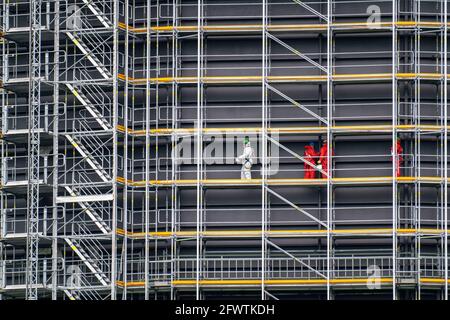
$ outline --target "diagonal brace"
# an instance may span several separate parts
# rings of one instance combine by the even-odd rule
[[[279,298],[278,298],[272,294],[270,293],[266,290],[264,290],[264,293],[271,298],[275,300],[279,300]]]
[[[328,125],[328,121],[325,119],[321,117],[304,106],[288,96],[272,86],[268,84],[266,84],[267,88],[284,98],[297,107],[301,109],[315,118],[322,122],[326,125]]]
[[[291,0],[294,2],[298,4],[304,8],[318,16],[322,19],[328,22],[328,18],[324,15],[319,12],[308,5],[299,0]]]
[[[266,239],[266,242],[272,246],[279,250],[293,259],[299,263],[303,266],[319,275],[320,276],[326,279],[328,277],[319,271],[313,268],[304,262],[287,251],[283,249],[269,240]]]
[[[328,177],[329,177],[328,173],[326,172],[322,169],[320,169],[315,165],[307,160],[303,157],[288,148],[280,143],[276,140],[269,136],[267,136],[268,140],[275,144],[298,159],[304,162],[310,166],[315,168],[315,169],[319,171]]]
[[[307,56],[291,46],[277,37],[267,32],[268,33],[266,33],[268,37],[281,45],[298,56],[302,58],[311,64],[328,74],[328,69],[317,63]]]
[[[326,224],[309,213],[303,209],[299,207],[278,193],[266,186],[267,191],[272,194],[279,198],[279,199],[283,201],[298,211],[302,213],[319,224],[328,229],[328,228],[327,224]]]

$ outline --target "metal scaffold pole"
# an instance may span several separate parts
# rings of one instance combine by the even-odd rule
[[[444,103],[443,107],[444,111],[443,118],[444,116],[444,152],[443,156],[444,166],[444,181],[443,185],[444,191],[444,201],[443,205],[444,213],[444,279],[445,283],[444,290],[444,296],[445,300],[448,300],[449,279],[448,270],[449,266],[448,265],[449,260],[448,251],[448,99],[448,46],[448,1],[444,1],[444,10],[443,51],[443,75],[444,73],[443,82],[443,99]]]
[[[413,119],[414,125],[420,127],[421,123],[421,79],[414,80],[414,99],[412,107]],[[421,300],[421,253],[422,255],[421,244],[422,238],[419,233],[415,239],[415,261],[417,268],[417,286],[416,299]],[[422,176],[421,159],[421,143],[422,134],[419,129],[414,132],[414,148],[416,156],[414,160],[414,174],[417,178]],[[416,229],[421,229],[421,202],[420,191],[422,187],[420,179],[414,186],[415,191],[414,194],[414,212],[412,212],[414,221],[414,225]],[[414,49],[417,53],[414,58],[415,72],[420,75],[421,71],[421,29],[414,30]],[[416,22],[420,23],[421,19],[420,10],[420,0],[413,5],[414,18]]]
[[[268,231],[267,222],[267,186],[266,182],[267,176],[267,133],[268,135],[267,124],[268,95],[267,88],[267,77],[269,72],[268,67],[268,41],[267,37],[268,9],[268,5],[266,0],[262,0],[262,50],[261,73],[262,71],[261,84],[262,88],[261,95],[262,118],[261,139],[261,299],[266,300],[266,292],[265,285],[267,270],[267,264],[266,260],[267,256],[267,229]]]
[[[150,289],[149,288],[149,254],[150,250],[149,246],[150,242],[149,236],[150,230],[150,184],[149,186],[150,178],[150,117],[151,93],[151,84],[149,80],[151,76],[151,41],[152,37],[151,28],[151,17],[152,11],[151,0],[147,0],[147,4],[146,13],[147,14],[146,21],[146,27],[147,31],[146,38],[145,55],[146,53],[145,62],[146,71],[145,72],[147,80],[145,90],[145,148],[144,152],[145,156],[144,175],[145,179],[144,202],[144,220],[145,224],[144,228],[145,236],[144,247],[145,245],[144,254],[144,299],[149,300]]]
[[[26,296],[28,300],[38,300],[39,266],[39,214],[40,152],[40,134],[39,130],[40,126],[41,84],[41,22],[42,0],[31,0],[30,4],[30,18],[29,65],[30,69],[29,104],[29,113],[28,172],[28,203],[27,226],[27,277],[26,285],[27,289]]]
[[[203,241],[202,237],[203,225],[203,188],[202,179],[204,179],[203,154],[203,116],[204,94],[203,80],[204,72],[204,58],[203,27],[204,23],[203,12],[204,9],[202,0],[198,0],[197,5],[197,68],[196,72],[197,76],[197,94],[196,92],[197,102],[196,137],[196,160],[197,168],[196,172],[197,176],[196,191],[196,273],[196,300],[201,300],[201,294],[200,281],[202,277],[202,269]]]
[[[125,284],[122,293],[122,300],[126,300],[128,293],[127,283],[128,263],[128,237],[124,237],[122,243],[122,254],[120,258],[123,266],[122,269],[123,280]],[[124,122],[127,126],[129,122],[129,112],[130,108],[129,101],[129,96],[130,92],[129,87],[129,80],[126,78],[124,89],[124,104],[123,108],[124,112]],[[124,168],[124,176],[125,182],[128,178],[129,162],[127,161],[130,157],[129,152],[129,136],[127,131],[124,132],[124,159],[126,159],[123,164]],[[126,230],[128,223],[128,209],[129,189],[127,187],[123,189],[123,196],[122,200],[123,204],[123,225]],[[129,31],[128,28],[125,32],[125,55],[127,58],[130,54],[130,38]],[[129,17],[132,12],[130,12],[129,0],[125,0],[125,21],[126,25],[129,25]],[[130,59],[125,59],[124,65],[125,74],[129,74],[131,65],[130,64]],[[134,99],[133,99],[130,107],[134,107],[133,103]]]
[[[397,218],[398,214],[397,207],[398,196],[397,183],[397,169],[398,163],[397,159],[398,155],[396,146],[397,134],[396,130],[397,122],[397,81],[396,77],[397,69],[397,32],[396,28],[397,14],[397,0],[392,0],[392,64],[391,68],[392,72],[391,88],[392,92],[392,126],[393,126],[391,138],[392,144],[392,212],[392,288],[392,296],[393,300],[397,300],[397,289],[396,285],[397,273]]]
[[[59,76],[59,67],[60,31],[60,0],[55,0],[54,3],[55,8],[54,31],[54,46],[55,50],[54,63],[54,96],[53,135],[53,164],[58,163],[59,131],[59,111],[60,107],[59,98],[60,81]],[[55,300],[58,298],[58,239],[57,234],[58,230],[58,208],[57,204],[58,188],[58,166],[54,166],[53,183],[53,199],[52,228],[52,272],[53,270],[52,279],[52,299]]]
[[[0,292],[4,288],[5,284],[5,265],[4,247],[4,243],[0,240]],[[2,189],[0,187],[0,238],[3,237],[4,232],[5,208],[5,196]],[[4,179],[4,148],[5,148],[3,139],[0,139],[0,182],[3,183]],[[0,8],[0,32],[4,31],[6,26],[6,22],[4,17],[6,9],[6,4],[4,1]],[[1,45],[0,43],[0,48],[2,56],[0,63],[4,63],[5,60],[6,48],[5,40],[0,37]],[[0,105],[2,109],[1,111],[3,114],[3,110],[5,103],[6,97],[5,91],[0,87]],[[0,134],[3,134],[4,129],[2,124],[0,124]],[[0,301],[3,300],[3,295],[4,294],[0,293]]]
[[[113,69],[113,95],[112,118],[113,135],[112,138],[113,148],[112,169],[112,212],[111,219],[112,217],[111,253],[111,279],[110,283],[111,287],[111,300],[117,300],[117,274],[118,268],[117,259],[118,255],[117,236],[118,210],[117,208],[118,204],[118,195],[117,185],[118,165],[118,135],[116,130],[118,123],[119,94],[118,79],[119,57],[119,31],[118,27],[119,19],[119,1],[114,1],[113,12],[113,61],[112,65]]]
[[[172,271],[170,276],[171,286],[171,291],[170,296],[173,301],[176,297],[176,290],[173,283],[176,278],[177,266],[176,259],[177,261],[177,241],[175,237],[171,237],[171,242],[170,246],[171,266]],[[172,68],[171,73],[173,78],[178,77],[178,31],[174,29],[171,35],[171,58]],[[176,225],[178,209],[178,188],[176,185],[172,185],[171,190],[171,225],[170,229],[173,234],[177,229],[177,223]],[[172,157],[171,163],[172,167],[171,174],[171,179],[175,181],[178,177],[178,164],[181,159],[177,158],[180,156],[177,145],[178,141],[176,136],[172,135],[171,139]],[[172,124],[171,123],[172,130],[178,128],[178,85],[174,82],[171,86],[172,91],[171,94]],[[172,5],[172,25],[177,26],[178,24],[178,0],[173,0]]]
[[[327,269],[326,273],[327,283],[327,300],[331,300],[332,297],[330,281],[332,276],[332,254],[333,248],[331,231],[332,225],[332,213],[333,189],[332,180],[333,174],[332,153],[334,143],[331,128],[333,121],[332,113],[333,95],[333,85],[332,81],[333,71],[333,57],[332,53],[333,49],[333,32],[332,28],[333,14],[333,0],[327,0],[327,82],[326,86],[327,98],[327,128],[326,132],[327,138],[327,191],[327,237],[326,253],[327,259]]]

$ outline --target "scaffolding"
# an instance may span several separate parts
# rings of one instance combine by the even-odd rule
[[[0,149],[0,299],[68,299],[72,300],[123,299],[197,299],[247,297],[262,300],[296,298],[338,299],[366,295],[372,298],[413,299],[448,299],[448,42],[448,5],[446,0],[231,0],[3,0],[0,11],[0,92],[1,96]],[[256,149],[251,179],[239,179],[240,166],[234,162],[247,135]],[[322,168],[306,160],[303,149],[311,140],[325,151],[326,167]],[[317,178],[306,180],[304,164],[315,166]],[[395,147],[399,137],[403,152]]]

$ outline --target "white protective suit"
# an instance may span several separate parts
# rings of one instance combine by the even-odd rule
[[[251,168],[253,164],[253,153],[254,153],[253,149],[250,144],[250,142],[244,145],[244,147],[243,154],[236,158],[236,162],[239,164],[242,164],[241,173],[241,179],[251,179]]]

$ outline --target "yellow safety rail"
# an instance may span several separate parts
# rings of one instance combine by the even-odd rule
[[[170,84],[174,83],[183,84],[198,84],[198,77],[167,77],[145,78],[135,78],[122,74],[118,74],[118,79],[137,85],[142,84],[146,84],[147,82],[161,84]],[[245,83],[250,84],[260,84],[262,80],[262,76],[205,76],[200,79],[204,84],[241,84]],[[373,81],[385,81],[392,80],[392,73],[374,73],[372,74],[335,74],[330,78],[334,81],[364,81],[368,80]],[[327,75],[293,75],[291,76],[267,76],[266,81],[273,83],[277,83],[306,82],[327,82]],[[410,80],[414,79],[433,80],[441,80],[444,78],[444,74],[438,73],[396,73],[395,77],[400,80]]]
[[[170,232],[172,231],[139,232],[127,231],[122,229],[118,229],[116,234],[135,239],[144,239],[147,235],[151,238],[170,238],[174,237],[181,238],[187,238],[196,237],[199,233],[202,237],[229,238],[258,238],[262,236],[261,230],[216,230],[204,231],[197,233],[197,230]],[[292,229],[290,230],[270,230],[266,232],[266,235],[273,238],[292,237],[323,237],[327,236],[327,229]],[[391,236],[393,232],[393,228],[368,228],[364,229],[338,229],[330,230],[330,234],[337,236]],[[422,228],[418,229],[408,229],[400,228],[395,230],[398,235],[409,236],[419,235],[440,236],[445,233],[443,229]]]
[[[259,286],[263,283],[261,279],[228,279],[224,280],[200,279],[199,284],[203,286]],[[298,286],[310,286],[308,285],[316,286],[320,285],[327,286],[327,279],[267,279],[263,281],[265,285]],[[366,284],[373,281],[375,279],[364,278],[335,278],[329,280],[331,285],[349,285]],[[152,287],[157,286],[170,286],[171,283],[174,286],[196,286],[197,282],[196,279],[185,279],[183,280],[175,280],[165,283],[163,282],[152,284]],[[117,286],[130,288],[145,287],[145,281],[132,281],[128,282],[120,281],[116,281]],[[441,285],[445,284],[445,278],[420,278],[419,282],[422,284]],[[376,279],[380,284],[389,285],[393,283],[393,279],[384,277]]]
[[[399,125],[395,126],[389,125],[358,125],[350,126],[331,126],[330,129],[335,132],[391,132],[394,128],[399,131],[439,132],[444,130],[444,126],[436,125]],[[327,133],[327,127],[311,127],[305,126],[303,127],[286,127],[268,128],[268,133],[289,134],[304,134]],[[202,128],[202,134],[240,134],[257,133],[261,132],[261,127],[241,127],[233,128]],[[176,129],[166,128],[160,128],[158,129],[149,129],[149,135],[170,135],[175,134],[184,135],[197,133],[197,128],[180,128]],[[145,130],[134,130],[118,124],[117,129],[120,132],[136,136],[145,136],[146,132]]]
[[[330,183],[337,185],[370,184],[391,184],[393,178],[389,176],[383,177],[354,177],[332,178]],[[316,179],[290,178],[286,178],[284,179],[267,179],[266,181],[267,185],[286,186],[290,185],[301,186],[309,186],[326,185],[328,180],[324,178]],[[261,179],[203,179],[199,182],[205,186],[261,186]],[[198,180],[194,179],[185,179],[181,180],[149,180],[148,184],[154,186],[171,186],[175,185],[180,186],[196,186]],[[439,184],[443,182],[443,178],[430,176],[431,177],[411,177],[404,176],[395,178],[398,183],[410,183],[419,182],[433,184]],[[117,182],[124,185],[135,187],[143,187],[148,183],[144,180],[136,181],[128,179],[126,180],[122,177],[118,177]]]
[[[335,29],[364,30],[389,29],[393,27],[394,23],[390,22],[382,22],[378,23],[374,22],[356,22],[352,23],[342,22],[331,23],[331,27]],[[256,32],[261,31],[263,26],[260,24],[242,24],[240,25],[207,25],[202,27],[202,31],[217,32]],[[271,24],[266,26],[268,31],[322,31],[327,30],[327,24]],[[415,21],[396,21],[395,26],[399,28],[440,28],[444,27],[444,23],[439,22]],[[150,26],[150,32],[166,33],[177,32],[197,32],[198,28],[197,25],[185,25],[183,26]],[[127,25],[123,22],[119,22],[118,27],[123,30],[138,34],[146,33],[148,32],[148,28],[144,26],[140,27],[135,27]]]

